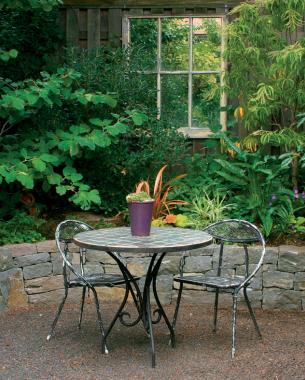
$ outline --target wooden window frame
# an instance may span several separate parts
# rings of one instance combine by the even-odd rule
[[[157,66],[156,71],[145,72],[142,74],[156,74],[157,78],[157,100],[158,118],[162,117],[160,113],[161,107],[161,76],[165,74],[170,75],[188,75],[188,126],[183,128],[179,128],[179,131],[191,138],[204,138],[215,135],[209,128],[192,127],[193,90],[192,81],[193,83],[193,75],[210,75],[216,74],[220,75],[220,85],[224,87],[224,75],[227,68],[227,65],[223,56],[226,45],[226,36],[223,31],[221,38],[221,63],[220,70],[203,70],[195,71],[192,66],[193,64],[193,18],[217,18],[221,19],[222,29],[224,32],[227,20],[226,14],[222,14],[208,15],[204,14],[184,15],[144,15],[124,14],[122,21],[122,38],[123,46],[128,46],[130,43],[130,19],[156,19],[158,24],[157,47]],[[161,20],[167,18],[189,18],[189,61],[188,70],[161,70],[161,37],[162,33],[161,26]],[[227,114],[224,109],[227,105],[227,95],[222,92],[220,99],[220,122],[222,131],[226,130],[227,120]]]

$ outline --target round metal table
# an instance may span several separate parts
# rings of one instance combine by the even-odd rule
[[[167,252],[173,252],[186,251],[209,245],[212,241],[212,237],[204,232],[195,230],[178,228],[152,228],[150,236],[144,237],[138,237],[132,236],[129,227],[119,227],[115,228],[111,228],[88,231],[76,234],[73,239],[74,243],[82,248],[106,251],[117,263],[126,281],[126,289],[124,298],[116,314],[105,333],[104,339],[106,339],[118,318],[122,324],[126,326],[133,326],[142,321],[150,339],[152,359],[152,367],[155,367],[155,345],[152,325],[158,323],[163,318],[169,330],[171,346],[175,347],[175,337],[174,330],[162,306],[158,296],[156,283],[159,270],[163,259]],[[150,261],[145,278],[143,291],[141,292],[137,281],[133,276],[125,265],[120,254],[121,252],[138,253],[147,253],[151,254]],[[132,320],[130,314],[124,310],[129,294],[132,295],[138,314],[136,318]],[[152,313],[150,299],[150,292],[151,286],[158,307]],[[152,316],[156,316],[155,320]]]

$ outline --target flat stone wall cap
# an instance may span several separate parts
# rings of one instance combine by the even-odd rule
[[[56,252],[57,250],[56,244],[55,240],[45,240],[47,241],[43,241],[36,243],[37,251],[38,252]]]
[[[12,257],[15,257],[29,255],[37,253],[37,251],[36,244],[24,243],[20,244],[14,244],[5,246],[12,252]]]
[[[301,246],[287,245],[283,245],[279,246],[279,252],[290,252],[301,253],[299,252],[305,253],[305,246]]]

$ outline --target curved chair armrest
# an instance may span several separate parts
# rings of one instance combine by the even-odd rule
[[[184,271],[185,261],[186,257],[189,256],[189,252],[185,251],[184,250],[181,259],[180,257],[179,268],[179,272],[180,276],[183,276]]]
[[[248,283],[251,281],[251,280],[255,275],[261,267],[263,263],[263,259],[265,254],[266,249],[265,244],[264,238],[261,242],[262,242],[263,247],[261,256],[259,261],[256,267],[252,273],[244,279],[244,281],[240,284],[236,290],[237,290],[238,293],[241,288],[242,288]]]
[[[93,289],[93,287],[83,276],[83,275],[76,270],[67,258],[66,254],[63,252],[57,239],[56,238],[56,243],[58,251],[60,252],[64,261],[64,262],[69,269],[70,269],[73,274],[77,276],[80,280],[84,282],[84,284],[90,288],[91,289]]]

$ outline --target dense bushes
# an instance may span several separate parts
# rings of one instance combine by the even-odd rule
[[[36,217],[57,207],[66,208],[69,202],[78,208],[91,209],[107,214],[114,214],[125,209],[125,197],[140,179],[153,179],[162,165],[168,164],[168,177],[176,171],[188,173],[186,177],[176,184],[169,197],[187,200],[190,205],[181,207],[177,212],[185,214],[184,225],[200,228],[218,218],[227,217],[243,218],[259,224],[267,237],[295,231],[304,234],[304,152],[305,136],[303,130],[305,108],[304,74],[305,50],[304,39],[297,42],[291,36],[297,31],[305,6],[302,1],[290,0],[282,6],[276,0],[268,2],[266,9],[261,3],[242,4],[237,9],[239,16],[229,27],[228,32],[230,36],[227,55],[231,62],[231,70],[227,73],[226,91],[239,101],[233,116],[229,113],[228,132],[216,135],[203,143],[208,150],[208,155],[190,155],[189,141],[177,132],[177,117],[157,121],[156,92],[153,76],[138,74],[143,54],[140,45],[130,49],[103,47],[89,52],[75,49],[67,51],[61,69],[51,58],[61,45],[61,33],[54,26],[56,19],[56,9],[49,13],[58,0],[25,0],[22,9],[13,9],[13,2],[5,1],[0,12],[0,60],[1,79],[0,94],[0,181],[1,185],[0,200],[5,206],[0,209],[0,242],[18,242],[24,240],[19,231],[26,231],[28,241],[41,238],[33,226],[41,223]],[[251,129],[251,134],[242,141],[233,133],[237,123]],[[285,41],[278,30],[285,30],[290,37]],[[204,110],[206,98],[199,106],[199,113]],[[172,97],[177,93],[176,89],[171,92]]]

